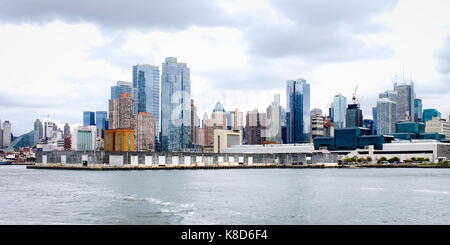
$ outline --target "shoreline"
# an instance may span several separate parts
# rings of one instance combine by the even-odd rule
[[[430,165],[408,164],[372,164],[350,165],[328,164],[295,165],[269,164],[236,165],[225,165],[227,164],[219,165],[173,165],[159,166],[137,165],[111,166],[104,164],[96,164],[85,166],[78,164],[41,164],[32,164],[28,165],[24,164],[16,164],[19,165],[26,165],[26,169],[39,169],[62,170],[74,170],[97,171],[119,171],[142,170],[210,170],[233,169],[308,169],[340,168],[353,168],[351,169],[360,168],[450,168],[450,165]]]

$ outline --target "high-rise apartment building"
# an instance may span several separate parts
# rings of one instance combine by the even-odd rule
[[[178,63],[176,57],[167,57],[162,65],[161,86],[161,146],[164,151],[179,151],[191,147],[191,111],[190,113],[191,103],[190,98],[191,90],[190,69],[188,68],[186,63]]]
[[[311,122],[310,113],[310,86],[305,79],[300,78],[296,80],[287,80],[287,105],[286,110],[287,132],[287,143],[302,143],[309,142],[310,138],[310,126]]]
[[[323,115],[322,114],[322,110],[317,108],[313,108],[315,109],[311,110],[311,137],[312,141],[315,137],[321,136],[325,136],[324,119]]]
[[[160,71],[158,66],[151,65],[145,64],[140,64],[133,66],[132,74],[134,93],[133,97],[134,103],[134,114],[141,112],[149,112],[156,123],[156,129],[158,133],[160,130],[160,86]]]
[[[397,103],[388,98],[379,98],[377,101],[377,131],[379,135],[383,135],[388,134],[395,133],[395,127],[397,120],[397,116],[396,107]]]
[[[119,99],[109,99],[109,129],[133,129],[134,127],[133,104],[133,100],[128,94],[124,93]]]
[[[341,94],[334,96],[333,107],[333,121],[335,125],[335,128],[339,129],[340,128],[344,128],[346,125],[346,113],[347,101],[346,97]]]
[[[155,144],[155,140],[156,124],[154,119],[152,118],[151,113],[145,112],[140,112],[134,116],[136,117],[135,121],[135,132],[136,142],[135,146],[137,151],[154,151]]]
[[[282,143],[281,112],[280,99],[280,95],[275,93],[273,102],[269,106],[266,111],[267,115],[267,123],[266,128],[267,129],[262,132],[262,137],[264,137],[266,141],[275,143],[280,144]]]
[[[7,120],[3,122],[3,136],[2,134],[3,140],[3,147],[5,148],[10,146],[11,144],[11,123]]]

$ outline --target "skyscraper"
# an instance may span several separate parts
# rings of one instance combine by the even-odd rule
[[[397,103],[388,98],[379,98],[377,101],[377,131],[379,135],[383,135],[388,134],[395,133],[395,126],[397,121],[397,117],[396,108]]]
[[[260,144],[262,143],[261,132],[261,116],[257,109],[256,109],[252,111],[248,111],[246,117],[245,138],[245,142],[250,145],[255,144]]]
[[[403,83],[400,84],[396,82],[394,84],[394,91],[397,91],[397,121],[414,121],[414,101],[415,97],[414,90],[414,85],[412,81],[409,83],[411,84]]]
[[[34,143],[36,143],[40,141],[43,137],[43,127],[42,122],[38,119],[37,118],[34,124]]]
[[[9,147],[11,144],[11,123],[7,120],[3,122],[3,147]]]
[[[178,63],[176,57],[167,57],[162,65],[161,86],[161,141],[162,149],[166,151],[179,151],[191,146],[191,129],[190,125],[191,121],[190,102],[191,85],[190,76],[190,70],[185,63]]]
[[[96,118],[95,118],[97,130],[100,131],[96,134],[100,137],[103,138],[104,136],[104,130],[107,129],[107,112],[105,111],[96,111]]]
[[[344,128],[346,124],[346,112],[347,102],[346,97],[341,94],[334,96],[333,107],[333,120],[336,129],[340,128]]]
[[[286,109],[287,129],[287,143],[300,143],[309,142],[310,138],[310,86],[305,79],[300,78],[296,80],[287,80],[287,105]]]
[[[126,93],[130,95],[130,97],[133,97],[133,84],[130,82],[121,81],[117,81],[117,83],[116,85],[111,87],[111,99],[117,98],[116,99],[120,98],[120,95],[124,93]]]
[[[83,127],[90,126],[95,126],[95,112],[88,111],[84,111],[83,114]]]
[[[137,151],[148,151],[146,150],[154,151],[155,143],[155,122],[150,113],[146,112],[140,112],[135,115],[135,130],[136,142],[135,146]]]
[[[264,137],[266,141],[278,143],[282,143],[281,115],[280,96],[279,94],[275,94],[273,102],[269,106],[266,111],[267,113],[267,123],[266,128],[267,129],[262,132],[262,137]]]
[[[312,110],[311,111],[311,138],[313,141],[315,137],[321,136],[325,136],[324,120],[321,109],[316,108]]]
[[[158,66],[151,65],[145,64],[140,64],[133,66],[132,76],[133,78],[133,85],[134,93],[133,97],[134,103],[134,114],[141,112],[147,112],[151,113],[151,116],[156,123],[156,129],[158,133],[160,130],[160,76],[160,71]]]
[[[134,129],[133,104],[133,100],[129,94],[123,93],[119,99],[109,99],[109,129]]]
[[[422,122],[422,100],[417,98],[414,101],[414,120],[417,122]]]
[[[377,111],[377,107],[373,107],[372,110],[373,118],[372,135],[377,135],[378,133],[377,119],[378,115]]]
[[[346,126],[347,128],[352,127],[362,127],[363,125],[363,116],[362,111],[359,106],[359,104],[349,104],[346,111]]]
[[[70,136],[70,125],[67,123],[65,123],[64,128],[64,132],[63,136],[66,137]]]

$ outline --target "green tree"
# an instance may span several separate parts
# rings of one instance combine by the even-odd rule
[[[388,160],[390,163],[399,162],[400,162],[400,159],[397,157],[393,157]]]
[[[383,156],[384,157],[379,158],[377,162],[380,163],[387,161],[387,158]]]

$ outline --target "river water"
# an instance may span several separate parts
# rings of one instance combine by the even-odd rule
[[[23,166],[0,166],[0,224],[309,224],[450,224],[450,169],[390,169],[374,168],[352,169],[260,169],[204,170],[138,171],[83,171],[27,169]]]

